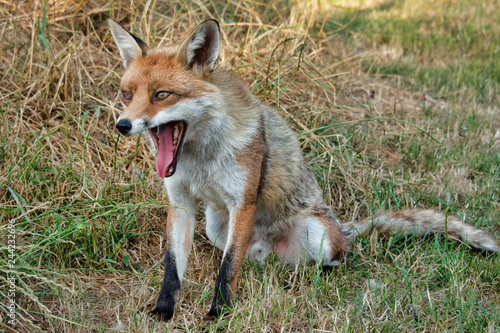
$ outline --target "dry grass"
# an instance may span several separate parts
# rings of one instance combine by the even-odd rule
[[[222,21],[224,68],[235,70],[267,104],[274,106],[298,133],[310,165],[316,173],[335,212],[344,220],[369,214],[381,209],[439,206],[499,235],[500,125],[498,98],[487,101],[473,88],[451,92],[400,83],[413,77],[371,75],[371,64],[407,57],[399,44],[371,39],[358,30],[349,32],[349,24],[331,25],[346,10],[314,1],[259,2],[235,0],[191,1],[86,1],[62,0],[43,2],[0,2],[1,77],[0,190],[0,245],[7,256],[7,224],[13,220],[16,232],[15,267],[9,268],[6,257],[1,257],[0,294],[7,300],[7,276],[16,276],[17,325],[9,325],[5,306],[0,311],[0,330],[19,332],[85,332],[122,330],[132,332],[197,330],[198,322],[208,309],[221,255],[206,239],[201,215],[176,315],[171,323],[156,323],[146,315],[154,306],[160,285],[165,242],[163,238],[167,197],[158,179],[145,139],[120,137],[113,128],[120,109],[116,93],[123,68],[105,21],[114,16],[155,47],[179,43],[194,26],[209,17]],[[493,331],[500,329],[499,262],[470,253],[465,246],[451,245],[432,238],[423,241],[402,237],[380,239],[374,235],[355,244],[353,252],[334,275],[320,275],[316,267],[282,268],[274,257],[261,267],[245,263],[233,313],[205,330],[253,331],[364,331],[369,330],[434,331],[448,330]],[[349,7],[368,9],[382,2],[350,2]],[[429,60],[429,53],[418,55]]]

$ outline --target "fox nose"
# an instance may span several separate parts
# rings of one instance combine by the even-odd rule
[[[121,134],[125,135],[131,130],[132,126],[131,122],[129,120],[125,119],[120,119],[116,125],[116,127]]]

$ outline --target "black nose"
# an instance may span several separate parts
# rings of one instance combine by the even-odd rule
[[[132,126],[131,122],[130,121],[126,119],[121,119],[123,120],[119,120],[116,126],[116,127],[121,134],[125,135],[131,130]]]

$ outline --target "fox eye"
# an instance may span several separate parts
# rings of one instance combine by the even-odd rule
[[[159,91],[154,94],[154,99],[158,101],[161,101],[166,99],[171,93],[166,91]]]
[[[133,94],[129,91],[122,91],[122,95],[124,99],[125,98],[127,100],[133,99],[132,98]]]

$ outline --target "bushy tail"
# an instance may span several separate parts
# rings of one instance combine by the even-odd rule
[[[341,224],[341,231],[350,242],[355,236],[368,234],[374,228],[381,233],[388,234],[413,232],[419,236],[423,236],[428,233],[436,233],[447,234],[449,239],[466,243],[477,250],[486,251],[491,253],[500,252],[500,248],[496,239],[485,231],[464,223],[454,216],[446,215],[441,212],[430,209],[417,209],[413,210],[409,210],[378,213],[372,217],[359,221],[353,221]]]

